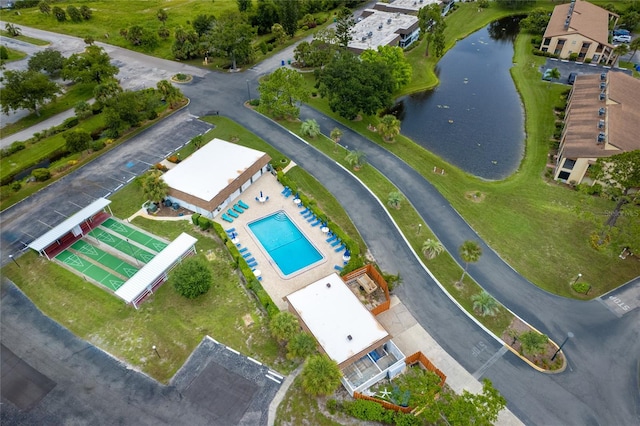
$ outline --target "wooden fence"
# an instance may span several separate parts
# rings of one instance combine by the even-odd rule
[[[445,383],[446,379],[446,375],[440,370],[421,352],[417,352],[405,358],[405,362],[407,366],[409,366],[415,363],[419,363],[426,369],[433,372],[441,378],[440,386],[443,387]]]
[[[355,399],[359,399],[371,401],[375,402],[381,405],[386,409],[403,412],[404,413],[408,413],[413,410],[409,407],[403,407],[383,400],[373,397],[362,394],[358,392],[354,392],[353,396]]]
[[[383,290],[386,300],[371,310],[372,315],[377,315],[389,309],[390,307],[390,296],[387,282],[374,266],[372,264],[368,264],[363,267],[349,273],[342,277],[343,281],[346,283],[356,279],[362,275],[366,274]]]

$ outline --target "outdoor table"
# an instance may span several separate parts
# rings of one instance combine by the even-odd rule
[[[321,232],[327,234],[329,232],[329,228],[327,227],[322,227],[321,230]]]
[[[255,269],[253,272],[256,277],[260,276],[261,275],[261,271],[259,269]]]
[[[298,198],[294,199],[293,202],[297,205],[299,205],[301,202],[302,201]]]
[[[259,197],[258,199],[260,203],[264,203],[266,200],[266,198],[264,197]]]
[[[239,242],[239,238],[237,237],[235,238],[234,238],[231,240],[233,244],[238,244]]]

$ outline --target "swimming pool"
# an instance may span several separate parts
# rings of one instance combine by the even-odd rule
[[[259,243],[273,261],[284,276],[290,275],[314,264],[324,259],[323,255],[312,245],[284,211],[280,211],[252,222],[247,225],[257,239]]]

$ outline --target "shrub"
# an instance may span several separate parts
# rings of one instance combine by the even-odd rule
[[[173,155],[169,157],[168,156],[167,161],[168,161],[175,164],[179,163],[179,160],[177,156],[175,155]]]
[[[91,150],[95,152],[98,151],[102,150],[105,146],[105,142],[101,140],[96,140],[98,141],[94,141],[90,146]]]
[[[573,290],[577,293],[584,294],[586,294],[591,287],[588,283],[584,282],[577,282],[572,285]]]
[[[47,180],[50,179],[51,175],[50,171],[48,169],[44,168],[37,168],[32,171],[32,175],[36,180],[37,181],[42,182]]]
[[[197,226],[199,224],[198,221],[198,220],[201,215],[202,214],[196,213],[194,213],[191,217],[192,223]]]
[[[156,163],[154,167],[158,170],[164,172],[168,171],[168,168],[164,165],[161,163]]]
[[[62,126],[65,129],[70,129],[76,126],[79,122],[78,118],[74,116],[75,117],[70,117],[63,121]]]
[[[16,192],[20,190],[22,186],[20,182],[13,182],[10,186],[11,189]]]
[[[1,45],[0,48],[0,60],[7,60],[9,57],[8,51],[6,47],[3,45]]]
[[[95,101],[91,106],[91,110],[94,116],[95,115],[99,114],[102,112],[104,105],[99,101]]]
[[[578,58],[578,53],[571,53],[569,56],[569,60],[572,61],[576,61]]]
[[[592,62],[592,58],[586,58],[584,61],[584,63],[589,64]]]
[[[602,192],[602,187],[600,184],[596,183],[592,185],[590,185],[586,183],[582,183],[576,186],[576,190],[582,193],[589,195],[600,195]]]
[[[204,231],[205,231],[212,227],[212,222],[207,218],[203,216],[200,216],[198,219],[198,226]]]
[[[334,399],[328,399],[326,403],[326,407],[330,414],[334,415],[336,412],[338,408],[338,401]]]
[[[261,54],[266,54],[268,52],[268,48],[267,44],[263,41],[259,44],[259,50],[263,53]]]
[[[193,299],[207,292],[210,288],[213,280],[210,268],[205,260],[201,257],[190,257],[186,259],[171,272],[169,278],[177,292],[186,298]]]
[[[251,106],[258,107],[260,104],[260,99],[258,98],[254,98],[249,101],[249,103]]]

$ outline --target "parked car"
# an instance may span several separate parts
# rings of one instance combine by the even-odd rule
[[[631,36],[629,35],[618,35],[613,37],[613,42],[631,43]]]
[[[570,72],[568,79],[568,83],[569,85],[573,85],[578,74],[579,73],[573,72],[571,74]]]
[[[630,36],[631,34],[629,30],[623,29],[617,29],[613,31],[613,36],[625,35]]]

